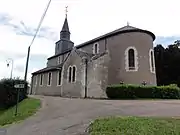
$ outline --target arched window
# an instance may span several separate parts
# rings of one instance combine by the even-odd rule
[[[51,86],[52,78],[52,72],[50,72],[48,73],[47,86]]]
[[[125,67],[126,71],[138,71],[138,54],[136,48],[131,46],[132,47],[128,47],[125,51]]]
[[[62,77],[61,79],[62,76],[61,73],[62,75],[62,70],[59,70],[57,73],[57,86],[59,86],[63,83],[61,81]]]
[[[40,74],[40,81],[39,82],[41,87],[43,84],[43,77],[44,79],[43,74]]]
[[[76,80],[76,68],[77,67],[73,66],[72,75],[72,82],[75,82]]]
[[[99,44],[97,43],[96,42],[93,46],[93,54],[98,54],[99,52]]]
[[[153,49],[150,49],[149,54],[149,59],[150,67],[150,71],[153,73],[155,73],[155,67],[154,56]]]
[[[70,66],[68,69],[68,82],[71,82],[72,79],[71,78],[72,67]]]
[[[76,66],[70,66],[68,69],[68,82],[71,83],[76,81]]]
[[[135,56],[134,49],[129,49],[128,52],[128,64],[129,70],[131,70],[135,69]]]

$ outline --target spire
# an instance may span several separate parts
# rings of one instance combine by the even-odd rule
[[[70,33],[69,30],[69,28],[67,18],[65,18],[63,26],[61,32],[66,32]]]
[[[70,40],[70,33],[68,24],[67,15],[67,11],[68,13],[67,8],[67,6],[65,11],[66,11],[65,17],[66,15],[62,29],[60,33],[60,39],[65,39]]]

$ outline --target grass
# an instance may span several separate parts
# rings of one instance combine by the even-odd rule
[[[147,117],[149,118],[137,117],[110,117],[112,118],[99,119],[95,120],[94,123],[91,124],[90,129],[90,135],[179,135],[180,133],[180,119],[168,118],[153,118]]]
[[[41,100],[32,98],[28,98],[19,103],[18,108],[18,112],[16,117],[15,114],[15,106],[6,110],[0,110],[0,126],[5,126],[3,125],[11,124],[15,122],[17,122],[21,120],[23,120],[28,117],[34,114],[40,106],[40,101]]]

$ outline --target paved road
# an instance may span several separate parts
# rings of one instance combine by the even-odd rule
[[[88,100],[78,99],[71,99],[56,97],[49,97],[37,96],[43,100],[43,106],[37,114],[22,122],[18,124],[12,126],[8,128],[8,135],[85,135],[84,131],[88,126],[89,123],[94,119],[99,117],[115,115],[122,115],[145,116],[180,116],[180,101],[174,100],[163,101],[161,100],[154,101],[144,100],[125,100],[121,101],[113,100],[115,101],[105,100],[92,100],[86,99]]]

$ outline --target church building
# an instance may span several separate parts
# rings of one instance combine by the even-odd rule
[[[133,27],[128,25],[88,41],[79,45],[74,45],[70,38],[70,32],[67,18],[66,16],[60,35],[60,39],[55,44],[55,54],[47,59],[47,66],[44,68],[32,73],[31,90],[31,94],[44,95],[58,96],[67,97],[83,97],[106,98],[106,88],[108,85],[124,83],[125,84],[136,84],[140,85],[144,84],[149,85],[156,85],[156,76],[154,55],[153,46],[153,41],[155,40],[155,36],[152,32],[145,30]]]

